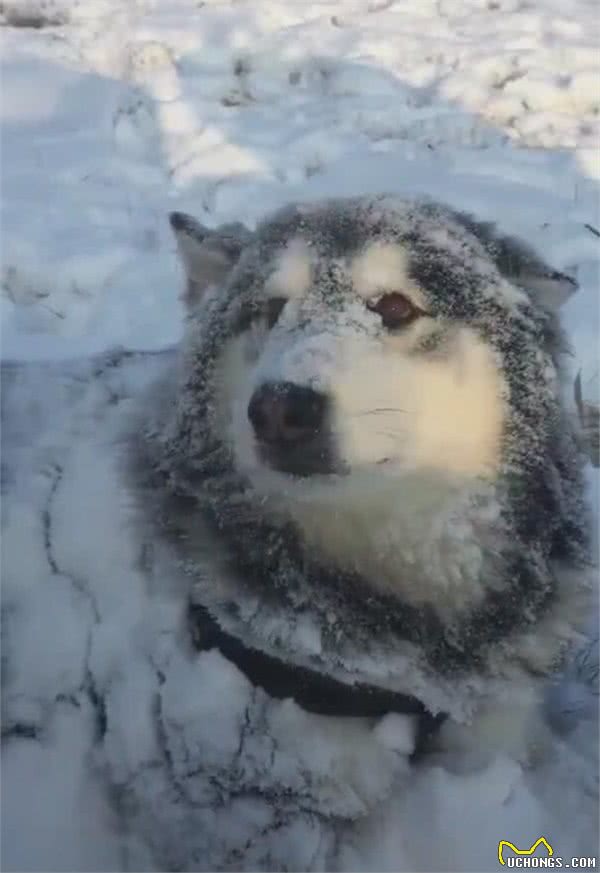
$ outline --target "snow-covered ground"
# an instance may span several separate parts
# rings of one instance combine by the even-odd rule
[[[180,275],[166,215],[172,209],[188,210],[209,226],[236,219],[252,225],[266,212],[293,199],[377,191],[421,192],[470,210],[533,242],[554,266],[577,276],[581,288],[564,310],[588,398],[598,392],[600,177],[600,20],[595,0],[45,0],[6,0],[0,4],[2,47],[2,357],[23,365],[9,370],[5,382],[3,583],[6,741],[2,777],[2,867],[7,870],[141,869],[153,863],[117,816],[113,787],[132,775],[156,795],[151,704],[156,694],[157,671],[167,678],[163,704],[171,707],[171,723],[207,714],[181,705],[193,680],[175,666],[172,642],[180,619],[178,594],[150,598],[133,568],[140,564],[122,519],[116,471],[94,440],[101,425],[107,441],[136,391],[181,334]],[[544,833],[560,855],[579,854],[595,818],[594,789],[581,784],[598,762],[571,757],[565,759],[531,785],[516,763],[505,762],[480,778],[462,779],[438,769],[425,770],[379,821],[379,829],[360,831],[336,858],[340,869],[494,869],[498,839],[529,843]],[[93,748],[99,718],[128,726],[107,736],[113,780],[109,787]],[[153,353],[126,359],[85,360],[116,346]],[[94,530],[80,501],[83,481],[94,501]],[[103,712],[95,703],[98,683],[110,689]],[[598,479],[590,472],[590,492],[597,508]],[[568,782],[579,765],[582,779]]]

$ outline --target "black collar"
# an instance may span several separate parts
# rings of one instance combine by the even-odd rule
[[[246,676],[252,685],[260,687],[273,698],[282,699],[291,698],[306,711],[316,714],[343,717],[381,717],[389,713],[410,714],[417,716],[417,732],[412,759],[419,757],[425,750],[429,740],[446,718],[445,714],[432,715],[417,698],[365,683],[347,684],[318,671],[291,663],[244,644],[240,639],[224,631],[204,606],[196,603],[189,606],[189,617],[193,643],[198,650],[205,651],[216,648]]]

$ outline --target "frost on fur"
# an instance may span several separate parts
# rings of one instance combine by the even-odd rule
[[[194,577],[194,599],[210,610],[229,633],[277,655],[310,664],[341,679],[361,677],[419,698],[431,710],[464,720],[493,687],[510,698],[516,688],[535,701],[538,677],[552,672],[577,636],[589,606],[591,570],[581,455],[572,416],[561,393],[564,343],[556,306],[572,286],[518,241],[505,239],[489,226],[435,203],[377,197],[291,205],[263,222],[252,235],[238,224],[209,231],[190,217],[175,214],[171,220],[195,301],[204,292],[201,307],[192,306],[177,383],[160,396],[174,397],[170,405],[158,401],[137,465],[153,484],[144,488],[144,511],[167,519],[175,550]]]

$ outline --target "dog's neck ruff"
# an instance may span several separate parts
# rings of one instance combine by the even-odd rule
[[[253,526],[250,540],[239,536],[236,549],[215,518],[207,518],[207,507],[195,496],[182,494],[165,471],[138,464],[137,496],[154,526],[149,532],[153,539],[155,560],[166,576],[172,573],[173,558],[189,584],[188,626],[196,649],[216,648],[242,671],[253,685],[262,687],[274,698],[291,698],[309,712],[341,716],[378,717],[388,713],[413,714],[419,718],[418,732],[445,712],[460,720],[472,711],[472,697],[478,685],[471,677],[439,676],[430,668],[418,647],[399,637],[385,625],[385,616],[376,600],[370,609],[342,586],[333,600],[325,595],[334,583],[323,568],[318,568],[323,597],[319,598],[304,577],[306,568],[295,560],[282,531]],[[236,504],[235,519],[246,527],[243,507]],[[277,577],[270,562],[280,570]],[[215,538],[223,541],[216,549]]]

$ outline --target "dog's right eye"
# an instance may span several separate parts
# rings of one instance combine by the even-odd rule
[[[377,313],[381,318],[383,325],[390,330],[401,328],[407,325],[420,315],[423,314],[421,310],[413,304],[409,298],[399,292],[391,292],[383,295],[375,301],[371,301],[367,304],[367,308],[372,311]]]

